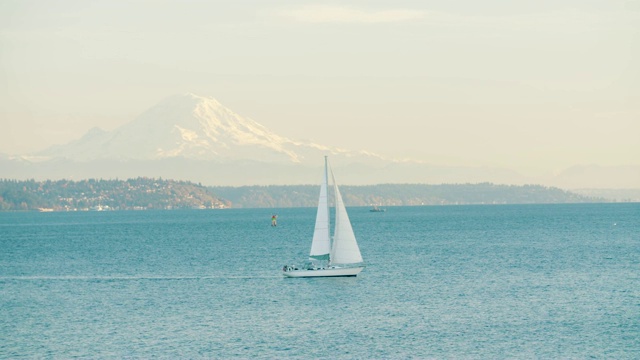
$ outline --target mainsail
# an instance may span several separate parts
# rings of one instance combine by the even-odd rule
[[[329,260],[330,246],[330,227],[328,199],[328,188],[327,160],[325,157],[325,172],[321,186],[316,217],[316,221],[311,248],[310,255],[310,260]]]

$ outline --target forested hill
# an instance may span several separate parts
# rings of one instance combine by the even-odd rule
[[[154,209],[256,208],[313,207],[317,205],[319,187],[315,185],[219,187],[207,187],[189,182],[148,178],[137,178],[125,180],[97,180],[93,179],[77,181],[62,180],[54,181],[34,181],[0,180],[0,210],[36,210],[57,211]],[[520,186],[497,185],[488,183],[474,184],[430,185],[392,184],[364,186],[342,186],[341,192],[347,206],[397,206],[469,204],[516,204],[600,202],[604,199],[580,195],[559,189],[534,185]]]
[[[206,187],[189,182],[146,178],[137,178],[125,180],[100,180],[92,179],[77,181],[62,180],[54,181],[33,181],[0,180],[0,210],[30,210],[63,211],[101,210],[129,210],[199,208],[220,208],[229,207],[229,203],[216,197]]]
[[[414,184],[388,184],[364,186],[343,186],[339,188],[347,206],[369,206],[373,205],[390,206],[438,205],[465,204],[516,204],[604,202],[604,199],[580,195],[560,189],[535,185],[516,186],[506,185],[497,185],[488,183],[478,184],[450,184],[436,185]],[[305,185],[295,186],[254,186],[232,187],[211,187],[212,193],[231,202],[234,207],[254,208],[261,207],[311,207],[316,206],[319,192],[319,186]]]

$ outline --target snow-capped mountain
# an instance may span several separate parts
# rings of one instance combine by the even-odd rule
[[[514,171],[502,168],[439,166],[416,162],[397,161],[364,151],[349,151],[307,142],[295,141],[276,134],[257,122],[239,115],[222,105],[216,99],[190,94],[168,97],[132,121],[112,131],[106,131],[96,128],[90,130],[81,138],[64,145],[57,145],[35,154],[18,156],[0,155],[0,172],[4,177],[20,179],[48,179],[127,178],[143,176],[195,181],[211,185],[263,185],[312,184],[317,182],[321,173],[324,155],[330,155],[332,166],[339,175],[340,183],[358,185],[390,183],[468,183],[489,182],[501,184],[518,184],[535,183],[572,188],[637,187],[640,170],[637,166],[624,169],[578,168],[556,175],[538,179],[526,178]]]
[[[94,128],[81,138],[68,144],[51,147],[36,155],[54,158],[64,158],[76,161],[90,161],[100,159],[125,160],[155,160],[177,158],[223,162],[246,160],[273,163],[307,163],[311,161],[317,163],[323,154],[332,154],[341,157],[361,157],[365,160],[374,160],[381,157],[372,154],[345,151],[316,144],[294,141],[278,135],[257,122],[239,115],[221,104],[213,98],[194,95],[189,93],[170,97],[151,108],[131,122],[109,132]]]

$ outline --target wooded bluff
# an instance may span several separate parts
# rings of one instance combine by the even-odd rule
[[[105,180],[101,179],[41,181],[0,180],[0,210],[7,211],[21,210],[60,211],[106,210],[187,209],[315,207],[320,186],[312,185],[220,187],[209,187],[190,182],[149,178],[137,178],[125,180]],[[515,186],[482,183],[478,184],[448,184],[436,185],[414,184],[389,184],[358,186],[341,186],[341,192],[347,206],[404,206],[472,204],[517,204],[603,202],[601,198],[584,196],[557,188],[534,185]]]

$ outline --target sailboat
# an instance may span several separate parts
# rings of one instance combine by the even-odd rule
[[[329,167],[327,158],[325,155],[324,174],[320,192],[314,232],[308,261],[303,266],[291,265],[284,265],[283,274],[288,277],[334,277],[357,276],[365,267],[346,209],[332,172],[332,179],[334,190],[335,218],[333,240],[330,235],[330,215],[328,191],[328,173]]]

